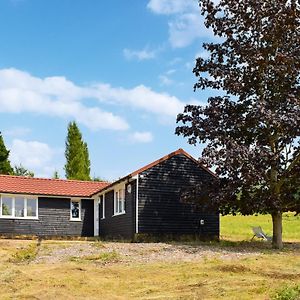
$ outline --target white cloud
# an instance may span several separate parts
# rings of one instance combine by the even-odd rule
[[[159,75],[160,84],[163,86],[168,86],[173,84],[173,80],[171,79],[166,75]]]
[[[196,40],[205,37],[213,37],[212,31],[207,29],[204,25],[204,19],[200,13],[200,9],[198,5],[198,1],[194,0],[150,0],[147,6],[152,12],[158,14],[167,15],[169,18],[168,27],[169,25],[169,42],[173,48],[182,48],[188,46]]]
[[[177,71],[174,69],[169,69],[171,70],[167,70],[166,73],[167,75],[171,75],[175,73]]]
[[[136,109],[144,110],[144,111],[158,115],[163,116],[173,117],[183,110],[185,103],[181,101],[176,97],[170,95],[166,93],[159,93],[154,91],[150,88],[143,85],[140,85],[134,88],[130,89],[118,88],[114,88],[107,84],[99,84],[94,87],[96,91],[98,100],[107,101],[121,105],[130,106]]]
[[[134,142],[135,143],[149,143],[153,141],[153,136],[151,132],[135,132],[131,135],[130,136],[130,141]]]
[[[30,133],[32,129],[23,127],[19,127],[15,126],[17,127],[13,127],[9,129],[3,131],[3,135],[15,137],[19,137],[24,136]]]
[[[195,55],[195,59],[199,58],[200,57],[204,59],[208,59],[210,57],[210,53],[208,51],[204,50],[201,51],[196,53]]]
[[[190,0],[150,0],[148,3],[147,7],[152,11],[155,13],[160,14],[170,15],[171,14],[182,13],[191,9],[194,9],[196,1]]]
[[[176,57],[170,61],[169,64],[171,66],[172,66],[176,65],[182,61],[182,58],[178,57]]]
[[[203,20],[200,15],[200,13],[196,14],[197,13],[187,13],[179,16],[173,20],[169,22],[169,40],[173,48],[182,48],[188,46],[195,40],[204,36],[208,36],[210,35],[206,29],[203,24]]]
[[[124,119],[109,112],[104,111],[98,107],[89,107],[84,105],[79,101],[89,97],[90,93],[88,89],[77,86],[63,77],[51,77],[43,79],[31,76],[29,73],[14,69],[2,69],[0,72],[0,112],[9,113],[31,112],[74,119],[83,124],[87,127],[94,130],[101,129],[123,130],[130,127]]]
[[[193,64],[190,62],[186,62],[184,65],[186,69],[192,70],[194,68],[195,64]]]
[[[18,139],[14,139],[10,148],[10,158],[12,165],[18,165],[22,164],[26,168],[34,172],[36,177],[51,177],[56,169],[58,170],[54,164],[55,158],[58,154],[60,157],[64,150],[60,149],[52,149],[48,144],[35,141],[26,141]]]
[[[159,75],[159,79],[161,87],[162,86],[168,86],[173,84],[174,82],[174,80],[169,77],[177,71],[174,69],[170,69],[168,70],[163,74]]]
[[[0,113],[22,113],[27,112],[68,119],[74,119],[80,123],[93,130],[106,129],[121,130],[125,130],[130,127],[124,118],[113,113],[102,109],[103,104],[110,105],[112,110],[118,105],[120,105],[156,115],[160,118],[163,117],[174,117],[183,110],[185,103],[176,97],[165,93],[155,92],[150,88],[143,85],[139,85],[130,89],[126,89],[121,87],[113,87],[109,84],[99,83],[83,86],[77,85],[63,77],[51,77],[43,78],[35,77],[26,72],[15,69],[2,69],[0,72]],[[89,100],[97,100],[99,105],[88,106]]]
[[[125,48],[123,51],[123,53],[124,57],[128,60],[133,60],[135,59],[139,61],[154,59],[156,57],[157,51],[153,50],[148,50],[150,49],[145,48],[141,50],[134,50]]]

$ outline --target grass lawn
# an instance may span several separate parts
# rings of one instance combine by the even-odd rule
[[[221,233],[223,240],[219,243],[204,243],[192,244],[190,248],[184,248],[190,256],[195,254],[195,260],[187,261],[180,259],[160,261],[135,261],[135,255],[129,254],[119,254],[117,249],[111,250],[113,243],[56,241],[43,241],[39,248],[36,241],[6,240],[0,240],[0,299],[160,299],[300,299],[300,219],[289,214],[284,219],[285,240],[289,242],[284,250],[280,252],[271,250],[268,243],[259,241],[249,242],[252,236],[250,225],[260,225],[267,233],[271,233],[271,221],[268,216],[246,217],[238,216],[234,217],[230,216],[222,217],[221,222]],[[79,248],[77,256],[73,254],[69,259],[60,261],[45,261],[37,259],[43,254],[56,256],[60,253],[69,254],[71,247]],[[174,252],[168,252],[168,256],[175,256],[185,245],[176,244],[161,246],[169,249],[174,247]],[[142,255],[146,258],[156,254],[157,248],[147,251],[145,247]],[[142,244],[123,244],[132,250],[138,252]],[[93,250],[93,254],[80,256],[87,246]]]
[[[253,236],[251,226],[261,226],[264,232],[268,235],[272,236],[272,219],[270,215],[246,216],[236,215],[238,216],[232,216],[230,215],[221,217],[221,232],[220,234],[222,239],[238,241],[243,240],[248,240]],[[291,213],[285,213],[283,216],[283,240],[287,242],[300,242],[300,215],[296,216]]]

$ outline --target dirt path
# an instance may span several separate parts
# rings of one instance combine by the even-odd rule
[[[33,263],[54,263],[73,260],[89,260],[100,261],[107,263],[121,262],[126,263],[136,262],[140,263],[157,262],[186,262],[205,259],[214,257],[223,260],[230,260],[259,255],[260,251],[229,249],[223,249],[206,245],[189,245],[179,244],[157,243],[130,243],[108,242],[58,242],[44,241],[40,247],[38,255]]]

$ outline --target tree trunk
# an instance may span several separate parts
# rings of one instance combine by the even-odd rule
[[[277,249],[281,249],[283,248],[282,237],[282,212],[278,211],[279,212],[272,213],[273,231],[273,235],[272,244],[273,248]]]

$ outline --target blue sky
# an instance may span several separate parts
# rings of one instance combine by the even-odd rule
[[[35,172],[36,176],[51,177],[55,169],[63,177],[65,139],[69,120],[76,120],[85,140],[88,144],[92,166],[91,175],[111,180],[118,178],[162,156],[179,148],[183,148],[195,157],[199,157],[202,147],[190,147],[184,138],[175,135],[176,115],[181,112],[186,103],[205,103],[210,93],[201,91],[193,92],[193,84],[197,81],[192,72],[196,56],[203,55],[202,43],[211,39],[212,35],[204,27],[196,0],[112,0],[108,1],[88,0],[53,0],[49,1],[31,0],[0,0],[0,126],[6,145],[11,151],[12,164],[22,164]]]

